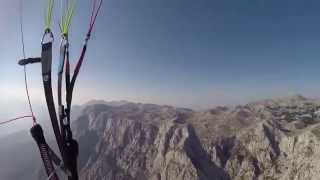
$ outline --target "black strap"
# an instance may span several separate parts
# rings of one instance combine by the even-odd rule
[[[71,116],[70,118],[71,109],[73,89],[72,81],[71,83],[70,78],[70,66],[69,55],[69,51],[67,51],[66,54],[66,71],[65,75],[66,85],[66,105],[67,103],[66,112],[66,116],[67,126],[65,128],[66,132],[68,132],[68,135],[65,137],[69,140],[73,139],[72,138],[72,134],[70,126]]]
[[[69,91],[70,85],[70,70],[69,53],[69,47],[67,46],[65,49],[65,53],[66,70],[65,74],[66,90],[66,102],[67,106],[65,110],[65,117],[63,125],[62,124],[63,137],[66,143],[67,143],[72,140],[72,133],[70,125],[70,109],[71,104],[69,104],[67,100],[68,98]],[[68,43],[66,44],[68,45]]]
[[[49,144],[48,147],[48,152],[51,159],[56,166],[60,166],[64,171],[65,169],[65,168],[62,161],[61,160],[58,156],[52,149],[53,148],[50,148]]]
[[[66,69],[65,75],[66,87],[66,100],[67,106],[65,110],[65,114],[64,121],[61,128],[62,130],[63,137],[66,144],[65,148],[66,148],[67,159],[66,160],[66,164],[72,175],[68,177],[68,180],[78,180],[78,175],[77,162],[79,149],[77,141],[73,139],[73,137],[70,125],[70,121],[71,101],[69,104],[70,86],[70,66],[69,55],[69,51],[68,46],[65,50],[65,59],[66,65],[65,63]]]
[[[71,175],[69,177],[68,175],[68,180],[78,180],[78,173],[77,162],[79,151],[79,146],[77,141],[73,139],[69,140],[71,141],[67,141],[67,145],[66,152],[68,158],[67,159],[66,164],[68,167],[69,172],[70,170]]]
[[[63,140],[61,135],[56,113],[52,90],[51,74],[52,62],[52,42],[48,42],[50,43],[46,43],[42,44],[41,63],[42,61],[42,71],[43,81],[45,96],[50,117],[53,129],[55,135],[59,150],[61,154],[63,161],[65,162],[66,157],[65,153]]]
[[[47,144],[43,134],[43,131],[40,125],[38,124],[36,124],[36,125],[32,127],[30,131],[38,146],[43,164],[48,177],[50,177],[50,180],[60,180],[55,172],[55,171],[50,154],[49,147]]]
[[[23,66],[24,65],[30,64],[37,63],[41,62],[41,58],[26,58],[28,59],[23,59],[19,60],[18,64]]]
[[[64,122],[63,122],[65,118],[65,111],[64,107],[62,103],[62,82],[64,66],[65,62],[65,58],[66,54],[67,44],[62,45],[61,43],[60,52],[60,56],[58,74],[58,100],[59,114],[59,118],[61,133],[63,143],[65,144],[64,137],[65,137],[65,133],[63,128]]]
[[[73,92],[74,86],[79,73],[85,56],[87,48],[87,39],[85,43],[83,46],[80,57],[79,58],[78,62],[75,68],[71,81],[69,81],[69,85],[68,85],[66,98],[67,104],[67,118],[69,118],[70,118],[71,106],[72,102]],[[68,78],[70,79],[70,72],[69,70]],[[68,117],[68,113],[69,113],[69,117]]]
[[[52,161],[56,166],[60,167],[63,172],[67,175],[70,175],[70,171],[67,168],[63,162],[59,157],[52,149],[52,147],[51,149],[49,145],[48,144],[48,149],[49,155]]]
[[[64,117],[62,116],[58,118],[62,120],[60,122],[62,132],[60,132],[60,129],[55,108],[53,96],[52,91],[51,72],[52,66],[52,43],[50,42],[42,45],[42,54],[41,58],[42,66],[42,72],[44,88],[47,105],[53,129],[59,149],[65,166],[70,172],[68,176],[69,180],[78,180],[77,164],[78,150],[78,144],[73,138],[72,140],[72,135],[69,122],[67,126],[63,122]],[[57,88],[60,92],[59,98],[61,98],[61,89],[62,85],[60,83],[60,87]],[[63,136],[62,137],[62,133],[65,134],[66,126],[67,128],[69,133]],[[62,78],[63,71],[58,75]],[[58,86],[61,81],[58,76]],[[66,51],[66,57],[68,57],[68,53]],[[59,102],[61,106],[62,105],[62,101]],[[64,137],[71,137],[70,139]]]

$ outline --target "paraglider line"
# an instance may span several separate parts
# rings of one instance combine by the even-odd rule
[[[29,106],[29,107],[33,121],[34,124],[36,124],[36,119],[34,115],[33,109],[30,98],[29,90],[28,86],[27,75],[26,67],[24,64],[24,80],[26,93]],[[23,56],[24,60],[26,58],[25,47],[24,39],[23,24],[23,4],[22,0],[20,0],[20,28],[21,38],[22,48]]]
[[[15,121],[22,119],[29,118],[33,118],[32,114],[31,116],[23,116],[12,119],[2,122],[0,122],[0,126],[3,125],[14,122]]]

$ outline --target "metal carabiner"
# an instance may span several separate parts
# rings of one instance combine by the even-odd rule
[[[43,35],[41,42],[41,44],[44,44],[44,41],[47,35],[48,36],[52,39],[48,40],[48,42],[53,42],[54,40],[54,36],[51,30],[50,29],[46,29]]]
[[[65,46],[68,50],[69,46],[69,43],[68,34],[63,34],[61,35],[62,37],[60,46],[62,46],[60,47]]]

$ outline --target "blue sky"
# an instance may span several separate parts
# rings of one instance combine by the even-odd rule
[[[320,2],[315,0],[241,0],[105,0],[101,14],[98,18],[95,30],[89,45],[86,61],[80,74],[75,92],[75,103],[82,103],[91,99],[124,100],[165,104],[197,108],[206,108],[221,104],[237,104],[264,98],[302,93],[307,96],[317,97],[320,90],[319,82],[320,50]],[[16,65],[17,59],[22,58],[19,28],[18,0],[6,0],[0,2],[0,57],[1,61],[0,94],[0,106],[8,106],[25,108],[25,99],[22,68]],[[27,56],[38,56],[40,52],[40,40],[43,32],[45,0],[29,0],[24,2],[24,28]],[[70,32],[71,46],[71,54],[74,63],[78,56],[88,24],[90,2],[86,0],[78,0],[77,9]],[[32,99],[35,104],[44,104],[42,89],[39,64],[28,68]],[[59,17],[59,1],[57,1],[54,25],[55,37],[59,39],[57,25]],[[57,39],[55,47],[56,53],[59,44]],[[16,114],[11,110],[6,114]],[[56,69],[57,60],[54,64]]]

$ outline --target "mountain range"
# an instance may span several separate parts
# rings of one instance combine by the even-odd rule
[[[280,179],[284,180],[317,179],[320,175],[320,112],[320,101],[316,99],[309,99],[299,95],[287,97],[265,100],[232,107],[226,107],[222,106],[199,112],[189,109],[162,105],[135,103],[125,101],[117,102],[92,101],[82,106],[75,107],[73,126],[75,137],[79,140],[80,148],[79,164],[80,180],[99,180],[103,179],[118,180],[223,180],[245,180]],[[7,143],[6,148],[0,148],[7,157],[0,160],[1,167],[15,155],[8,153],[19,146],[21,150],[34,155],[24,159],[17,172],[11,171],[11,176],[4,176],[5,171],[0,172],[0,178],[23,179],[21,174],[37,177],[44,176],[39,170],[41,164],[35,148],[27,149],[33,141],[29,143],[21,142],[13,144]],[[26,165],[29,160],[40,162],[32,168]],[[14,162],[9,162],[11,169],[18,161],[16,157]],[[12,136],[5,139],[16,138]],[[24,171],[22,166],[26,166]]]

